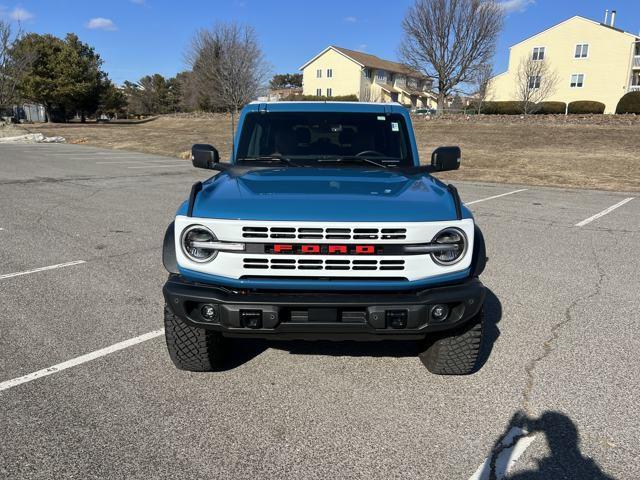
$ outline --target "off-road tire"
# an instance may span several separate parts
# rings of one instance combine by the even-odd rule
[[[419,356],[421,361],[431,373],[443,375],[467,375],[475,371],[482,344],[483,333],[485,329],[484,311],[480,310],[478,314],[458,330],[445,333],[434,341],[427,339],[426,348]]]
[[[207,372],[219,370],[223,363],[227,348],[227,342],[220,333],[190,326],[185,323],[165,306],[164,311],[165,336],[170,358],[178,369],[195,372]]]

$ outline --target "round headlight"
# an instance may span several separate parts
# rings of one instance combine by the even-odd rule
[[[217,250],[203,248],[193,246],[194,242],[214,242],[217,240],[212,231],[205,227],[200,225],[193,225],[186,228],[183,232],[181,238],[181,245],[183,253],[191,260],[198,263],[203,263],[212,260],[217,254]]]
[[[451,227],[441,231],[435,236],[431,242],[433,246],[441,246],[443,250],[436,250],[431,253],[433,259],[438,265],[447,266],[457,263],[465,255],[467,248],[467,241],[465,233],[460,229]]]

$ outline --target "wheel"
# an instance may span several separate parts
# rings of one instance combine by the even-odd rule
[[[204,372],[215,371],[221,367],[226,353],[226,340],[217,332],[189,326],[165,306],[164,313],[165,336],[170,358],[178,369],[196,372]]]
[[[465,375],[473,373],[478,359],[481,347],[484,328],[484,311],[480,310],[478,314],[458,330],[449,332],[429,343],[424,351],[419,355],[422,362],[431,373],[443,375]]]

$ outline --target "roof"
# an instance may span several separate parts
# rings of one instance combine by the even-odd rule
[[[347,112],[370,113],[398,113],[402,114],[407,113],[407,108],[396,102],[389,103],[379,102],[350,102],[316,101],[292,101],[266,102],[254,101],[244,107],[243,111],[258,111],[262,109],[266,111],[281,112]]]
[[[564,24],[575,19],[579,19],[590,23],[596,25],[600,26],[625,35],[631,36],[637,39],[638,35],[633,34],[609,25],[595,21],[579,15],[575,15],[544,30],[536,34],[526,38],[512,45],[511,48],[524,42],[536,37],[537,36],[547,32]]]
[[[333,50],[343,55],[363,67],[389,71],[417,77],[424,78],[425,75],[405,65],[400,63],[382,59],[374,55],[366,53],[335,46],[329,46],[317,55],[300,67],[301,71],[307,66],[329,50]]]

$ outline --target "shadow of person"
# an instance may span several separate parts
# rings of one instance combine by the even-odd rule
[[[514,415],[506,428],[505,433],[497,440],[491,455],[490,470],[483,478],[493,479],[498,478],[506,478],[510,480],[544,480],[565,479],[596,480],[614,480],[614,478],[604,473],[598,464],[592,459],[583,455],[580,450],[580,439],[578,429],[574,422],[565,414],[555,411],[545,411],[538,419],[531,418],[522,412],[518,412]],[[497,457],[504,454],[504,439],[510,437],[514,429],[521,429],[528,432],[527,436],[544,434],[549,448],[549,456],[537,460],[537,468],[505,476],[508,462],[500,462]],[[518,440],[523,434],[514,436],[514,440]],[[512,440],[509,446],[513,447],[516,442]]]

